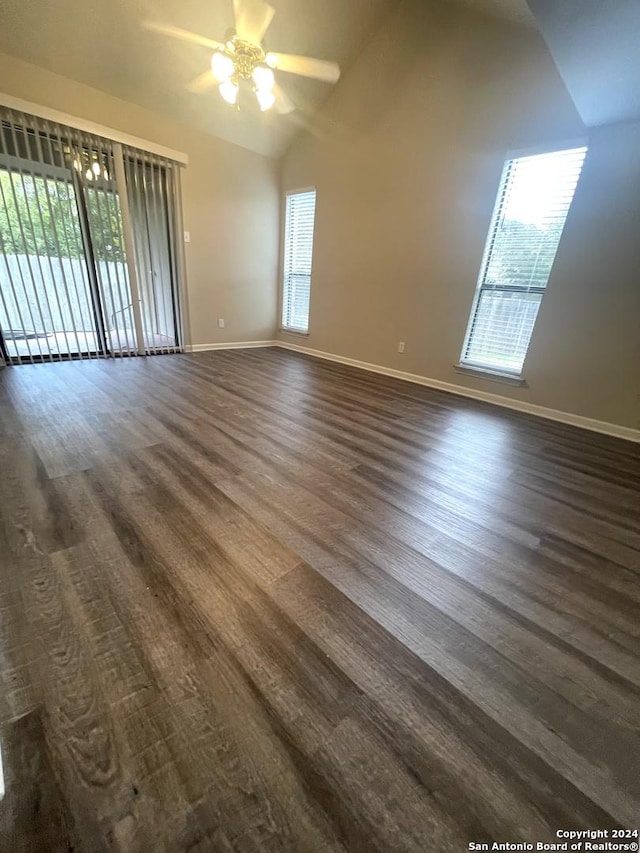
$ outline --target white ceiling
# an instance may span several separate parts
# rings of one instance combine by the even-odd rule
[[[224,139],[268,155],[279,155],[298,128],[295,120],[273,113],[261,114],[257,109],[235,111],[213,90],[199,96],[185,91],[185,84],[207,69],[212,51],[171,39],[142,29],[139,22],[148,19],[169,23],[220,40],[234,23],[232,0],[2,0],[0,7],[0,51],[163,114]],[[270,0],[277,13],[266,35],[266,45],[274,50],[304,54],[338,61],[345,68],[351,63],[398,0]],[[331,85],[282,74],[282,85],[302,110],[294,118],[304,117],[304,109],[314,112],[330,93]]]
[[[640,119],[640,0],[618,0],[608,3],[601,0],[528,0],[538,20],[540,29],[558,68],[586,126],[593,126]]]
[[[332,86],[290,75],[281,75],[283,86],[299,108],[291,117],[251,110],[235,111],[226,104],[215,90],[197,96],[186,91],[185,85],[209,66],[210,50],[179,42],[142,29],[139,23],[148,18],[194,31],[219,40],[233,24],[233,0],[0,0],[0,51],[158,112],[206,132],[267,155],[277,156],[285,150],[307,114],[313,114],[330,94]],[[338,61],[346,70],[400,0],[270,0],[277,12],[265,39],[268,49],[304,54]],[[534,22],[525,0],[449,0],[527,25]]]
[[[536,21],[534,16],[528,6],[527,0],[456,0],[454,1],[474,9],[508,20],[530,27],[536,28]]]

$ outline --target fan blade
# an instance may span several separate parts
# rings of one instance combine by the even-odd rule
[[[234,0],[234,5],[236,32],[238,38],[256,44],[261,43],[275,13],[275,9],[263,0]]]
[[[272,92],[276,95],[275,110],[280,114],[289,114],[295,111],[296,108],[294,103],[279,85],[275,84]]]
[[[224,45],[221,43],[198,34],[171,25],[167,25],[152,21],[145,21],[141,23],[145,29],[201,46],[206,47],[214,51],[224,49]]]
[[[340,76],[340,69],[337,63],[308,57],[289,54],[268,52],[266,59],[267,64],[276,70],[308,77],[330,83],[336,83]]]
[[[209,69],[191,81],[186,87],[187,91],[195,94],[199,94],[216,85],[218,81],[214,77],[210,69]]]

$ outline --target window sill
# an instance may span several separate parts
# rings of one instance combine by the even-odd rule
[[[462,374],[471,375],[482,379],[495,381],[504,384],[523,387],[527,385],[526,380],[521,376],[509,372],[491,369],[473,365],[459,363],[454,365],[455,371]]]
[[[310,332],[304,332],[299,330],[291,329],[282,326],[279,330],[280,333],[304,337],[308,337]]]

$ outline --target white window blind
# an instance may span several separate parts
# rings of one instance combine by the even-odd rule
[[[284,243],[284,270],[282,320],[283,328],[303,332],[308,331],[310,293],[316,194],[315,190],[287,194]]]
[[[508,160],[505,164],[485,251],[477,289],[461,356],[461,364],[520,375],[522,369],[543,294],[547,284],[565,222],[576,188],[586,153],[586,146]]]

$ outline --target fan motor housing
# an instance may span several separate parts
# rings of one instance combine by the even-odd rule
[[[228,36],[225,43],[226,51],[234,63],[236,75],[243,79],[250,79],[253,71],[256,67],[265,61],[265,51],[261,45],[241,39],[232,31]]]

